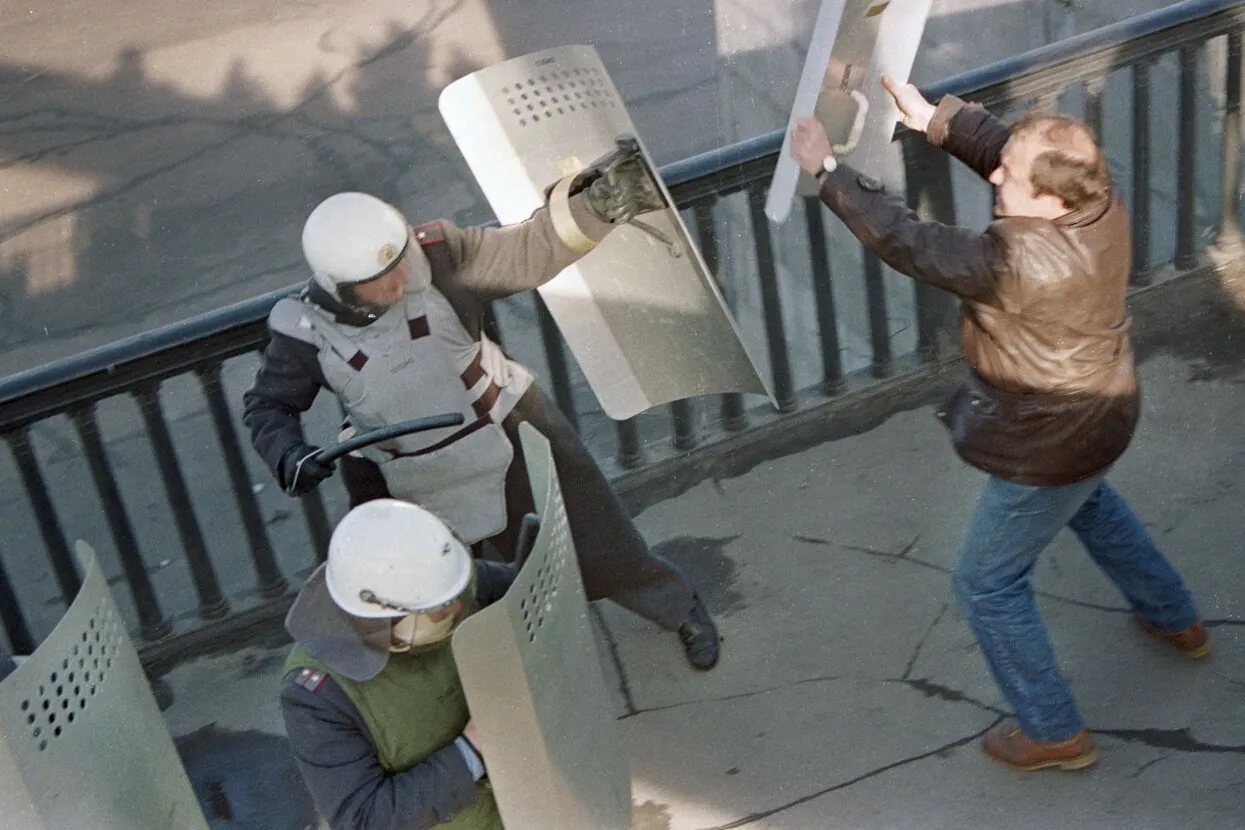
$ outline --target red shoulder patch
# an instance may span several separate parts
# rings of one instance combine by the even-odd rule
[[[445,236],[440,222],[432,222],[426,224],[415,226],[413,230],[416,241],[423,247],[445,242]]]
[[[313,693],[317,691],[328,675],[321,671],[309,668],[301,668],[294,674],[292,679],[294,683],[304,688]]]

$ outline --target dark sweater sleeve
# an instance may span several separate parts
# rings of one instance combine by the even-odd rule
[[[297,671],[289,673],[283,683],[280,700],[287,736],[303,778],[319,811],[334,830],[426,830],[448,821],[460,811],[478,802],[478,788],[460,751],[452,743],[407,770],[390,774],[380,765],[376,749],[360,714],[332,678],[325,678],[313,692],[292,680]]]
[[[311,407],[320,388],[325,385],[315,346],[276,332],[271,332],[270,340],[265,349],[253,385],[243,396],[243,422],[249,430],[253,446],[278,480],[281,460],[286,453],[306,442],[299,416]]]

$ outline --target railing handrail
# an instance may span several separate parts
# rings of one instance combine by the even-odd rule
[[[1245,20],[1245,0],[1185,0],[1159,10],[1141,15],[960,73],[921,89],[931,102],[950,94],[990,103],[987,93],[996,88],[1016,89],[1035,75],[1042,75],[1065,63],[1099,60],[1109,54],[1112,58],[1109,64],[1124,65],[1140,56],[1166,50],[1172,45],[1160,37],[1170,30],[1198,23],[1198,31],[1182,33],[1180,40],[1199,40],[1228,30]],[[663,179],[677,198],[688,183],[732,167],[744,167],[762,162],[781,151],[784,128],[760,136],[673,162],[661,168]]]
[[[0,431],[14,430],[44,418],[129,389],[140,382],[153,382],[254,349],[267,337],[265,319],[276,301],[301,287],[300,283],[8,376],[0,380]],[[1187,0],[1170,6],[955,75],[922,90],[933,101],[949,93],[989,103],[1032,94],[1040,88],[1057,88],[1074,75],[1095,67],[1104,72],[1149,54],[1169,50],[1178,42],[1201,40],[1232,29],[1245,21],[1245,0]],[[763,178],[782,144],[782,129],[662,166],[659,171],[680,208],[712,194],[723,195]],[[1172,29],[1182,30],[1176,38],[1169,36]]]

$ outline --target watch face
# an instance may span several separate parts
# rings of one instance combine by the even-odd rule
[[[824,157],[822,165],[824,171],[829,172],[833,172],[837,167],[837,159],[832,155],[828,155]]]

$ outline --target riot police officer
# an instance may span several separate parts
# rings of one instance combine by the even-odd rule
[[[488,780],[484,752],[472,724],[450,645],[451,634],[464,617],[500,598],[515,577],[511,567],[487,560],[475,563],[464,545],[433,515],[414,504],[378,498],[350,511],[334,531],[326,563],[309,576],[285,622],[296,643],[287,659],[280,700],[287,735],[299,769],[321,815],[337,830],[452,827],[474,830],[500,830],[502,823]]]
[[[498,229],[460,228],[444,219],[412,228],[396,208],[366,193],[338,193],[316,206],[305,223],[301,245],[313,276],[299,296],[278,301],[268,320],[271,338],[252,387],[244,396],[244,418],[255,446],[287,493],[304,494],[334,472],[305,438],[300,420],[322,387],[333,391],[355,429],[367,430],[442,412],[461,412],[466,420],[460,428],[425,432],[377,444],[342,460],[343,477],[352,505],[388,495],[421,504],[440,517],[469,545],[488,539],[503,556],[513,554],[522,517],[533,508],[522,459],[517,424],[527,420],[550,441],[588,599],[607,598],[677,634],[692,666],[711,669],[719,658],[719,637],[707,608],[677,569],[651,552],[603,474],[570,424],[545,399],[530,370],[509,358],[482,330],[484,303],[546,283],[607,234],[612,224],[664,204],[643,166],[636,159],[608,171],[588,169],[563,201],[540,209],[525,223]]]

